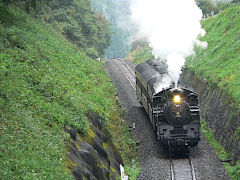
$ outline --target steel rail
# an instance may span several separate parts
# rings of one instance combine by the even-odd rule
[[[175,172],[177,172],[174,166],[174,161],[172,157],[169,158],[170,164],[170,172],[171,180],[186,179],[186,178],[177,177],[177,174],[179,174]],[[189,177],[188,179],[197,180],[195,172],[190,156],[187,156],[189,157],[185,160],[188,161],[189,166],[191,174],[191,178]],[[190,174],[188,175],[190,176]]]
[[[171,180],[175,180],[182,179],[184,178],[181,178],[177,177],[176,172],[174,165],[174,159],[173,161],[172,157],[170,157],[170,166]],[[193,180],[197,180],[193,165],[189,156],[188,155],[188,159],[185,160],[188,160],[190,171],[191,169],[191,179]]]
[[[191,160],[190,156],[188,156],[189,163],[191,168],[192,178],[192,180],[197,180],[196,177],[194,168]]]
[[[124,75],[127,79],[131,85],[131,87],[135,90],[136,90],[135,86],[133,84],[130,79],[127,75],[126,72],[124,72],[123,68],[121,66],[118,61],[119,60],[112,59],[117,65],[121,70],[122,71]]]
[[[175,176],[174,170],[173,161],[171,157],[170,158],[170,166],[171,176],[171,180],[175,180],[176,179]]]
[[[133,76],[135,76],[135,73],[134,72],[124,60],[121,60],[127,67],[130,71]]]
[[[183,179],[178,177],[177,176],[175,172],[174,161],[173,163],[174,159],[173,161],[172,157],[170,157],[170,166],[171,180],[174,180]],[[193,180],[197,180],[193,165],[191,161],[190,157],[188,157],[188,162],[190,166],[189,166],[191,170],[191,179]]]

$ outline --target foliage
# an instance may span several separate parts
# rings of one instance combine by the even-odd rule
[[[147,37],[143,37],[141,38],[136,39],[132,42],[132,46],[131,51],[133,51],[139,48],[148,48],[149,46],[149,42]]]
[[[139,64],[148,60],[150,60],[154,58],[152,54],[152,49],[148,47],[141,47],[143,48],[139,47],[141,48],[137,48],[129,53],[126,58],[128,60],[136,64]]]
[[[0,6],[0,96],[0,179],[72,179],[71,174],[67,169],[66,164],[66,157],[67,151],[63,140],[69,139],[68,134],[64,132],[64,126],[72,126],[82,133],[87,131],[89,123],[86,118],[87,112],[95,112],[100,115],[105,126],[108,126],[110,115],[116,108],[114,95],[115,91],[104,69],[103,64],[87,57],[78,47],[73,45],[55,32],[54,29],[37,19],[29,17],[23,12],[16,8],[10,7],[7,8]]]
[[[84,50],[87,50],[89,53],[89,49],[95,49],[95,53],[89,55],[91,56],[103,56],[105,53],[105,49],[110,45],[111,33],[109,24],[107,20],[100,14],[92,10],[91,5],[91,0],[75,0],[67,1],[64,3],[60,2],[57,0],[52,0],[47,2],[46,3],[46,7],[51,9],[46,13],[45,11],[45,21],[55,26],[62,31],[62,32],[68,40]]]
[[[203,12],[203,14],[211,14],[211,11],[215,11],[215,7],[212,1],[210,0],[196,0],[197,4],[201,9]]]
[[[46,1],[48,0],[2,0],[2,3],[6,6],[7,6],[12,3],[17,4],[23,8],[24,8],[27,13],[29,14],[31,10],[37,11],[38,5],[39,4],[42,2]]]
[[[108,126],[111,131],[113,141],[119,151],[123,159],[125,164],[124,166],[126,173],[129,177],[129,180],[136,180],[140,172],[140,170],[137,155],[137,151],[136,144],[134,140],[133,135],[129,130],[129,126],[126,126],[126,123],[120,118],[119,113],[121,116],[125,116],[125,112],[121,110],[120,114],[119,111],[120,107],[114,111],[110,114],[110,122]],[[132,160],[135,160],[136,164],[135,167],[132,167]]]
[[[135,168],[133,168],[127,165],[128,166],[125,166],[126,175],[127,173],[129,177],[129,180],[137,180],[138,177],[141,169],[139,168],[139,164],[138,162],[135,166]]]
[[[216,151],[220,159],[225,160],[228,158],[228,154],[226,153],[224,149],[219,142],[215,139],[213,131],[209,128],[208,129],[206,121],[202,120],[201,123],[201,129],[202,133],[207,139],[211,145]],[[233,166],[226,162],[224,163],[223,164],[226,169],[232,178],[233,179],[238,180],[240,176],[240,161],[234,166]]]
[[[152,48],[149,47],[149,43],[147,38],[145,37],[143,38],[137,39],[132,42],[132,48],[130,52],[126,57],[126,59],[136,64],[139,64],[148,60],[150,60],[154,58],[152,54]]]
[[[113,0],[92,0],[92,4],[93,8],[97,10],[99,12],[105,15],[107,19],[111,22],[111,29],[113,33],[112,36],[112,41],[110,47],[107,49],[106,54],[108,58],[121,57],[125,57],[131,48],[131,44],[129,43],[130,39],[135,31],[135,29],[131,23],[130,16],[130,11],[129,9],[130,5],[130,1],[128,0],[119,1]]]
[[[91,5],[91,1],[89,0],[33,0],[13,0],[11,1],[6,1],[16,4],[20,7],[24,7],[28,13],[32,12],[41,15],[44,21],[49,23],[58,31],[64,35],[70,42],[75,44],[79,47],[91,53],[86,55],[99,57],[105,55],[105,50],[110,44],[111,37],[111,33],[110,26],[107,20],[100,14],[92,10]]]
[[[232,2],[223,0],[220,0],[216,1],[215,8],[216,6],[216,13],[218,13],[223,10],[230,7],[231,5],[232,7]]]
[[[240,74],[239,70],[240,64],[240,30],[239,32],[240,26],[240,5],[238,5],[225,10],[221,13],[214,17],[209,18],[202,22],[203,26],[207,33],[205,37],[201,40],[208,42],[208,48],[204,50],[200,48],[196,48],[196,54],[192,56],[188,57],[187,61],[186,66],[195,72],[199,76],[207,79],[212,84],[216,85],[225,92],[232,97],[232,104],[236,106],[240,109],[240,89],[238,88],[240,83]]]
[[[198,5],[201,9],[202,10],[204,15],[211,14],[211,11],[214,11],[215,14],[219,13],[220,11],[225,9],[231,6],[232,4],[232,2],[224,0],[215,0],[215,2],[214,2],[211,0],[196,0],[196,1]]]

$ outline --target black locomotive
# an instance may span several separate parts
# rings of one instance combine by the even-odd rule
[[[167,65],[162,61],[152,60],[143,63],[136,66],[135,70],[136,78],[136,93],[139,101],[142,105],[146,111],[151,121],[151,123],[156,132],[157,138],[161,144],[166,145],[170,148],[172,154],[173,153],[179,150],[186,150],[190,147],[196,147],[200,138],[200,123],[198,101],[198,97],[194,90],[189,86],[182,80],[178,82],[177,86],[173,83],[166,88],[159,89],[169,75],[167,71]]]

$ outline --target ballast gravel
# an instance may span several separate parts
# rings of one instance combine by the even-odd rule
[[[136,128],[132,132],[137,143],[138,147],[138,153],[141,171],[138,180],[171,180],[170,167],[170,163],[168,153],[160,145],[156,140],[156,136],[146,113],[143,109],[138,102],[135,91],[130,85],[127,79],[121,71],[121,70],[117,65],[112,59],[108,59],[105,63],[105,67],[115,86],[117,91],[117,96],[121,102],[123,108],[126,112],[126,121],[130,126],[135,122]],[[216,154],[215,150],[211,147],[206,139],[202,136],[200,142],[197,147],[191,150],[190,155],[192,162],[196,175],[197,180],[226,180],[231,179],[228,175],[220,160]],[[129,61],[124,61],[132,68],[133,72],[135,65]],[[119,58],[118,61],[122,61]]]

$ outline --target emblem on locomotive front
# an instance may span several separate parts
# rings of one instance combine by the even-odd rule
[[[180,112],[176,112],[176,116],[177,118],[181,118]]]

